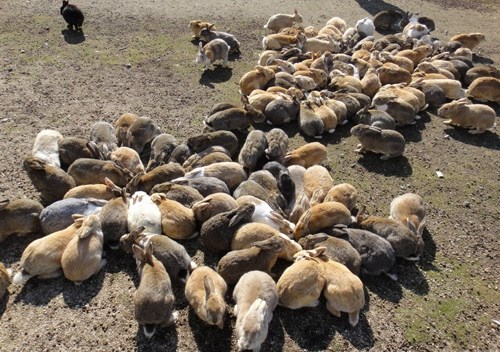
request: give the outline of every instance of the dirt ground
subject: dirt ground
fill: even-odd
[[[238,100],[238,80],[255,65],[264,31],[262,26],[272,14],[299,9],[305,24],[320,27],[332,16],[340,16],[353,26],[358,19],[372,16],[380,10],[396,7],[433,18],[436,24],[435,36],[444,40],[462,32],[483,32],[487,39],[476,50],[476,64],[500,61],[500,8],[495,0],[475,1],[321,1],[317,0],[263,1],[222,0],[214,2],[155,0],[80,0],[76,3],[85,12],[84,37],[75,37],[68,32],[59,11],[60,2],[52,0],[1,0],[0,8],[0,195],[13,198],[38,196],[21,167],[22,160],[30,152],[36,133],[45,128],[57,129],[65,136],[87,137],[92,124],[98,121],[112,122],[124,112],[150,116],[166,131],[182,140],[201,131],[203,116],[214,103]],[[277,307],[262,351],[385,350],[435,351],[440,350],[498,350],[500,327],[491,320],[500,318],[499,274],[498,269],[499,247],[500,143],[498,127],[482,135],[470,135],[465,130],[448,127],[430,110],[415,126],[400,129],[408,143],[404,156],[383,163],[373,154],[359,155],[353,152],[357,142],[349,133],[351,123],[321,141],[329,148],[329,166],[336,183],[351,182],[360,192],[360,203],[365,204],[370,214],[388,216],[390,199],[405,192],[416,192],[423,196],[428,207],[428,226],[424,234],[425,254],[417,264],[397,261],[399,282],[385,278],[362,277],[366,290],[367,303],[361,314],[359,326],[351,329],[346,317],[336,318],[327,313],[324,300],[319,307],[294,311]],[[193,314],[180,290],[176,291],[176,308],[180,314],[175,326],[161,330],[151,341],[146,341],[133,316],[133,294],[138,281],[133,260],[120,252],[109,252],[107,265],[101,273],[78,287],[63,278],[45,281],[35,279],[20,287],[11,287],[9,295],[0,301],[0,351],[235,351],[234,328],[235,318],[227,316],[224,330],[206,326]],[[205,72],[193,63],[197,50],[187,26],[190,20],[198,18],[216,22],[219,28],[234,33],[241,42],[241,58],[231,62],[232,70]],[[39,233],[22,238],[12,237],[0,245],[0,262],[16,269],[23,250]],[[215,265],[217,258],[203,252],[196,238],[184,244],[197,263]],[[288,131],[294,148],[305,142],[295,127]],[[442,171],[445,178],[437,178],[436,171]],[[281,262],[276,271],[284,268]]]

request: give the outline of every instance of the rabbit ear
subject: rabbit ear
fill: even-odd
[[[316,249],[311,250],[311,253],[314,254],[314,257],[318,257],[322,256],[327,249],[326,247],[322,246],[318,247],[314,248]]]
[[[199,52],[202,52],[203,46],[202,42],[200,41],[198,45]]]
[[[426,225],[426,219],[424,218],[420,223],[417,229],[418,234],[421,236],[422,236],[424,230]]]
[[[9,203],[10,202],[8,198],[5,198],[0,200],[0,211],[6,208]]]
[[[378,134],[382,133],[382,129],[378,128],[380,127],[373,126],[369,126],[369,128],[368,129],[378,133]]]
[[[32,158],[31,161],[30,166],[32,169],[39,170],[44,170],[46,163],[44,160],[36,158]]]
[[[243,221],[246,214],[247,213],[238,211],[230,220],[228,226],[230,228],[234,226],[238,225]]]
[[[415,225],[411,219],[409,218],[407,218],[407,225],[410,230],[416,235],[419,236],[418,230],[417,229]]]
[[[79,231],[78,237],[81,239],[83,239],[89,236],[93,233],[93,227],[91,226],[85,225],[87,226],[82,226]]]
[[[356,215],[356,223],[359,224],[365,219],[364,216],[366,210],[366,206],[363,205],[358,211]]]
[[[207,275],[205,275],[203,280],[205,291],[205,300],[209,300],[208,299],[215,291],[215,286],[213,280]]]

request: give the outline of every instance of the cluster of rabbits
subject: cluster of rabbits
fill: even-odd
[[[237,135],[227,130],[200,133],[180,142],[172,135],[163,132],[152,119],[126,113],[113,123],[98,122],[93,125],[88,138],[65,137],[55,130],[43,130],[36,136],[31,154],[27,156],[23,165],[44,204],[26,199],[0,202],[1,240],[10,235],[43,232],[44,236],[33,241],[24,249],[17,273],[8,272],[0,266],[0,289],[10,283],[19,284],[33,277],[48,279],[62,276],[79,285],[105,267],[104,248],[121,249],[136,261],[140,283],[134,295],[135,318],[148,339],[161,327],[175,323],[173,284],[182,286],[187,300],[197,316],[208,324],[223,328],[224,317],[228,311],[227,294],[233,286],[235,329],[239,348],[257,350],[265,339],[274,310],[278,304],[291,309],[317,306],[322,293],[326,299],[328,309],[335,317],[348,312],[350,325],[356,326],[365,301],[364,288],[358,274],[378,275],[384,273],[395,279],[395,257],[417,260],[424,250],[421,232],[425,223],[425,207],[419,195],[408,194],[394,200],[390,218],[365,217],[362,211],[355,213],[358,191],[350,184],[335,184],[328,170],[321,164],[327,160],[327,149],[316,141],[289,151],[287,134],[277,127],[266,133],[257,129],[248,133],[240,149]],[[199,235],[200,248],[220,257],[216,268],[196,265],[181,243]],[[272,270],[278,259],[293,262],[276,281],[272,276]]]
[[[297,121],[303,134],[309,137],[321,138],[324,133],[333,133],[336,128],[350,121],[357,125],[351,129],[351,134],[359,139],[358,152],[369,151],[382,154],[380,158],[384,160],[404,154],[406,140],[396,127],[415,124],[423,111],[430,107],[436,109],[438,117],[447,118],[443,123],[467,128],[471,134],[482,133],[495,126],[496,110],[485,104],[473,103],[468,97],[476,101],[500,103],[500,71],[493,66],[473,66],[473,50],[485,37],[480,33],[466,33],[453,36],[448,42],[435,39],[429,33],[435,29],[434,21],[426,17],[417,17],[394,11],[385,11],[376,15],[373,21],[368,18],[360,19],[354,27],[348,27],[345,20],[334,16],[319,30],[311,26],[301,27],[302,17],[296,9],[294,14],[279,14],[272,16],[264,27],[270,32],[262,41],[264,51],[260,55],[257,66],[242,76],[239,82],[243,105],[222,104],[213,108],[205,122],[208,130],[245,130],[252,124],[265,122],[271,125],[279,125]],[[399,31],[376,39],[374,29]]]

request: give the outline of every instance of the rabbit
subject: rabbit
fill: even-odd
[[[270,17],[268,21],[264,26],[264,28],[270,31],[275,33],[279,32],[282,28],[291,27],[295,24],[300,24],[303,20],[302,16],[299,14],[297,9],[294,9],[294,15],[282,14],[276,14]]]
[[[223,146],[229,151],[231,155],[235,155],[238,150],[238,140],[233,132],[224,130],[218,131],[192,136],[187,139],[187,144],[193,151],[197,153],[202,151],[212,146]]]
[[[282,215],[277,212],[273,210],[269,204],[262,200],[250,195],[246,195],[236,199],[236,203],[241,206],[245,204],[252,204],[256,207],[251,218],[252,222],[266,224],[292,238],[295,229],[295,225],[289,221],[285,219]]]
[[[251,248],[232,251],[223,256],[218,263],[217,267],[217,271],[224,279],[228,285],[235,285],[241,277],[246,273],[253,270],[259,270],[269,274],[277,259],[277,255],[283,250],[284,244],[283,239],[277,236],[273,236],[268,239],[263,241],[255,242]]]
[[[298,242],[301,247],[305,250],[316,249],[319,247],[325,247],[324,255],[344,265],[355,275],[359,275],[361,266],[361,257],[357,250],[346,240],[327,235],[326,233],[318,233],[316,234],[312,234],[301,238]]]
[[[134,302],[135,318],[139,324],[143,326],[143,331],[145,336],[149,341],[155,333],[158,326],[164,327],[173,324],[175,321],[176,313],[174,313],[174,297],[170,278],[164,266],[153,254],[153,246],[150,241],[144,249],[134,244],[132,246],[133,254],[137,264],[137,268],[140,276],[140,283],[134,294]]]
[[[403,29],[403,34],[404,34],[411,38],[420,39],[424,36],[430,33],[430,31],[425,24],[410,20],[410,21]]]
[[[342,224],[349,226],[353,221],[350,211],[342,204],[338,202],[325,202],[313,206],[303,214],[296,225],[294,237],[297,242],[301,238],[311,233],[316,233],[321,230],[338,224]]]
[[[175,200],[167,199],[165,194],[161,193],[155,193],[151,195],[151,199],[158,207],[161,213],[161,218],[162,232],[153,232],[158,234],[162,233],[171,238],[178,240],[182,240],[194,238],[199,234],[196,231],[196,220],[192,209],[184,206]]]
[[[325,167],[321,165],[313,165],[306,169],[303,180],[304,184],[304,191],[310,200],[316,190],[321,189],[325,195],[333,187],[334,183],[329,171]]]
[[[324,131],[329,133],[333,133],[339,124],[339,120],[334,110],[333,110],[327,105],[325,103],[323,99],[319,99],[315,101],[311,101],[311,106],[313,110],[320,118],[323,122],[324,127]]]
[[[311,68],[309,67],[310,68],[297,70],[292,74],[296,77],[299,76],[305,76],[313,79],[317,87],[320,88],[326,87],[327,83],[328,77],[327,73],[324,70]]]
[[[74,161],[68,169],[68,175],[72,177],[77,186],[87,184],[94,184],[105,183],[104,179],[107,177],[120,187],[125,186],[133,176],[131,172],[121,167],[112,161],[106,160],[99,160],[86,158],[82,158]]]
[[[282,195],[285,201],[285,211],[289,209],[290,205],[295,199],[296,189],[294,181],[290,173],[286,170],[281,172],[278,176],[277,182],[278,188]]]
[[[165,182],[169,182],[177,178],[184,176],[184,171],[182,167],[177,163],[167,163],[159,166],[146,173],[140,173],[134,176],[126,186],[127,191],[131,193],[138,191],[142,191],[148,193],[152,190],[154,186]]]
[[[454,100],[460,99],[465,97],[466,90],[462,89],[461,82],[457,80],[451,79],[424,79],[421,84],[432,84],[440,86],[444,90],[446,98]]]
[[[139,227],[138,229],[122,235],[120,239],[120,247],[127,253],[132,253],[132,247],[135,243],[141,247],[145,247],[150,242],[154,247],[155,258],[159,260],[164,266],[169,276],[172,280],[177,281],[182,284],[186,284],[191,272],[196,268],[196,264],[191,259],[186,250],[182,245],[166,236],[159,234],[144,233],[145,227]]]
[[[225,182],[215,177],[197,176],[199,177],[189,178],[183,177],[172,180],[172,183],[177,184],[189,185],[191,187],[197,190],[202,196],[206,197],[212,194],[217,193],[223,193],[230,194],[230,191],[228,187]]]
[[[114,162],[118,165],[126,169],[131,171],[134,175],[146,171],[138,153],[133,149],[126,147],[118,147],[109,154],[109,159]]]
[[[29,199],[17,199],[13,200],[5,199],[0,199],[0,243],[4,242],[10,235],[16,234],[22,236],[31,233],[39,232],[41,229],[41,224],[39,216],[43,209],[43,206],[38,201]]]
[[[289,140],[288,136],[282,129],[278,128],[273,128],[265,134],[265,137],[267,142],[267,146],[264,151],[266,156],[270,160],[282,161],[287,153],[288,151]]]
[[[286,72],[276,72],[274,79],[274,86],[267,88],[268,90],[273,89],[286,89],[295,88],[299,89],[304,86],[305,83],[297,81],[295,77],[291,74]],[[312,81],[312,87],[305,87],[305,89],[310,90],[316,86],[313,80],[308,78],[311,83]],[[299,83],[302,85],[299,87]]]
[[[286,123],[297,120],[298,118],[300,107],[300,102],[296,99],[289,100],[285,99],[277,99],[267,104],[263,112],[266,119],[267,124],[273,125],[277,125]]]
[[[387,84],[410,83],[412,79],[411,73],[397,65],[392,63],[386,63],[382,65],[384,66],[379,67],[376,71],[379,77],[380,81],[383,86]]]
[[[279,212],[281,208],[277,201],[277,198],[270,194],[270,190],[267,189],[256,181],[254,180],[246,180],[239,185],[233,192],[233,196],[237,201],[240,197],[251,196],[264,201],[271,207],[272,210]]]
[[[323,293],[327,301],[326,307],[330,313],[339,318],[342,312],[348,313],[350,325],[354,327],[358,324],[360,311],[365,304],[365,299],[363,285],[360,279],[349,270],[346,266],[326,257],[320,257],[323,259],[321,264],[324,268],[323,272],[325,277],[326,283]]]
[[[227,68],[228,57],[230,48],[228,44],[222,39],[214,39],[203,46],[202,42],[199,42],[198,51],[197,55],[195,59],[195,63],[204,65],[204,70],[210,69],[215,61],[222,60],[222,66]]]
[[[376,110],[387,112],[394,119],[396,126],[411,125],[416,123],[417,116],[417,112],[414,106],[404,100],[399,98],[397,94],[390,92],[386,92],[384,93],[377,93],[373,100],[373,105]]]
[[[235,189],[240,183],[247,179],[247,174],[243,168],[239,163],[233,162],[222,162],[198,168],[186,173],[185,177],[189,178],[204,177],[213,177],[217,178],[225,183],[230,191]]]
[[[76,186],[75,181],[71,176],[60,168],[56,166],[48,164],[43,160],[35,157],[29,156],[24,159],[23,163],[23,167],[36,190],[40,193],[40,197],[43,203],[49,204],[62,199],[67,191]]]
[[[257,110],[264,112],[267,105],[275,100],[284,100],[289,101],[288,97],[281,93],[259,89],[254,89],[248,96],[249,103]],[[276,87],[272,86],[271,89],[286,89],[283,87]]]
[[[302,132],[309,137],[321,138],[324,131],[324,123],[320,116],[314,112],[311,102],[307,101],[303,101],[300,105],[299,120],[299,126]],[[286,162],[286,156],[285,158],[285,164]]]
[[[243,97],[244,104],[243,108],[230,108],[208,116],[204,122],[207,128],[215,131],[224,130],[232,131],[237,130],[243,131],[248,129],[253,123],[262,123],[265,121],[265,117],[261,111],[256,110],[248,103],[248,99]]]
[[[162,215],[160,210],[147,193],[141,191],[137,191],[132,196],[129,203],[127,222],[127,227],[129,231],[133,231],[142,226],[145,226],[145,231],[149,233],[160,234],[162,233]]]
[[[387,62],[395,64],[402,68],[407,70],[409,73],[413,73],[416,66],[422,61],[422,57],[421,50],[417,51],[415,48],[415,51],[409,50],[405,51],[405,50],[401,51],[402,55],[393,55],[387,51],[383,51],[379,53],[378,58],[382,64]],[[423,46],[417,48],[428,48]],[[418,61],[417,65],[413,60]],[[414,60],[409,57],[415,57]]]
[[[362,218],[358,221],[358,225],[364,230],[370,231],[388,240],[394,250],[395,256],[411,261],[418,261],[424,250],[424,242],[422,236],[418,233],[417,229],[411,220],[407,220],[407,226],[393,219],[373,216],[370,216],[365,219]]]
[[[356,113],[358,111],[362,108],[359,102],[355,97],[350,94],[337,92],[332,94],[322,91],[321,94],[325,97],[329,97],[340,102],[344,103],[344,104],[346,108],[346,118],[349,119],[353,117]]]
[[[325,247],[320,247],[313,250],[301,251],[295,254],[295,262],[284,271],[277,282],[277,286],[279,297],[279,304],[290,309],[299,309],[305,307],[315,307],[319,305],[319,298],[326,283],[323,272],[321,261],[315,258],[320,255],[325,251]]]
[[[200,20],[191,20],[188,27],[190,28],[193,33],[193,38],[196,39],[200,39],[200,34],[201,30],[207,27],[211,27],[215,29],[214,25],[211,23]]]
[[[384,238],[379,236],[372,232],[365,230],[337,226],[332,228],[328,231],[331,235],[348,241],[359,254],[361,258],[361,273],[374,276],[385,274],[394,281],[398,279],[395,268],[396,258],[394,250],[389,242]]]
[[[423,107],[425,103],[422,105],[418,96],[411,91],[406,88],[407,87],[403,88],[398,85],[384,85],[374,97],[373,101],[378,101],[380,97],[380,99],[387,98],[395,102],[404,102],[412,106],[414,110],[415,115],[414,119],[419,119],[420,117],[416,115]]]
[[[130,127],[133,123],[139,119],[139,118],[140,117],[135,114],[131,113],[125,113],[115,120],[113,125],[114,125],[116,131],[116,135],[117,141],[119,146],[124,146],[126,142],[127,134],[127,132]]]
[[[68,30],[73,30],[73,28],[78,31],[82,27],[84,20],[84,16],[82,11],[75,5],[71,4],[67,1],[63,0],[62,5],[60,9],[60,13],[63,17],[67,24]]]
[[[65,277],[77,285],[81,285],[82,281],[86,280],[99,271],[106,263],[106,259],[102,258],[103,250],[103,234],[98,215],[93,214],[84,218],[81,227],[77,230],[77,234],[70,240],[62,254],[61,261],[61,266]]]
[[[254,172],[249,176],[248,181],[253,181],[260,185],[267,193],[267,196],[261,197],[256,197],[261,199],[266,200],[275,210],[280,211],[285,208],[287,204],[285,199],[281,193],[278,187],[278,182],[276,178],[269,171],[263,170],[259,170]]]
[[[204,198],[200,192],[194,188],[187,185],[176,184],[172,182],[165,182],[152,187],[151,194],[157,193],[161,193],[165,194],[166,198],[176,201],[186,207],[191,208],[193,204],[200,201],[204,199]]]
[[[190,305],[199,318],[210,325],[215,325],[221,329],[224,327],[224,316],[227,310],[227,306],[224,298],[227,291],[227,285],[223,278],[214,270],[206,266],[202,266],[195,269],[192,273],[187,281],[185,288],[185,295]]]
[[[472,50],[483,41],[485,40],[485,35],[482,33],[462,33],[456,35],[451,38],[450,37],[450,41],[455,41],[460,42],[461,46],[468,49]]]
[[[7,290],[11,283],[11,273],[10,269],[6,269],[3,263],[0,263],[0,299],[2,299],[4,295],[8,292]]]
[[[386,11],[379,11],[374,17],[373,21],[375,28],[379,31],[388,31],[399,32],[403,29],[401,25],[402,21],[405,17],[404,13],[398,10],[391,9]]]
[[[409,59],[413,62],[415,68],[424,58],[425,58],[430,55],[433,51],[433,47],[430,45],[422,45],[420,46],[419,46],[414,49],[408,49],[400,51],[394,56],[399,57],[405,57]]]
[[[66,247],[73,237],[77,236],[78,230],[82,227],[84,220],[83,215],[73,214],[74,223],[64,229],[35,240],[28,245],[23,252],[20,262],[20,266],[22,270],[16,273],[12,280],[13,284],[18,285],[36,276],[40,279],[48,279],[58,277],[62,275],[61,264],[61,258]]]
[[[297,194],[292,204],[290,204],[289,209],[289,221],[293,223],[297,224],[302,215],[308,210],[310,209],[311,205],[309,199],[305,194],[304,192],[301,192]]]
[[[64,229],[71,225],[74,221],[72,217],[73,214],[80,214],[83,216],[99,213],[104,205],[107,203],[105,200],[93,199],[68,198],[53,203],[43,209],[40,213],[40,220],[42,231],[46,234],[50,234]]]
[[[291,151],[286,154],[284,160],[284,166],[299,165],[307,168],[311,166],[323,163],[327,158],[327,148],[319,142],[312,142],[306,144]]]
[[[74,198],[92,198],[106,200],[111,200],[114,196],[113,192],[104,184],[91,184],[89,185],[82,185],[72,188],[64,195],[63,199]]]
[[[351,129],[351,134],[359,139],[360,143],[355,151],[358,153],[362,153],[366,150],[377,153],[384,154],[379,158],[382,160],[387,160],[402,155],[405,149],[405,139],[399,132],[392,130],[383,130],[379,128],[362,124],[358,124]]]
[[[86,139],[74,137],[65,137],[59,141],[59,158],[61,163],[61,167],[65,170],[76,160],[80,158],[93,158],[93,154],[87,146],[88,141]]]
[[[443,122],[448,125],[454,125],[466,128],[470,134],[478,134],[483,133],[487,130],[495,126],[496,114],[493,108],[483,104],[473,104],[464,98],[442,105],[438,110],[438,116],[449,119]]]
[[[303,44],[306,40],[305,34],[298,32],[300,33],[290,35],[279,33],[274,34],[270,34],[262,38],[262,44],[263,50],[280,50],[289,47],[293,47],[302,48]]]
[[[341,48],[340,46],[340,42],[333,37],[334,36],[329,36],[323,39],[316,37],[311,38],[307,38],[303,37],[298,39],[303,43],[302,46],[302,51],[305,53],[309,52],[313,53],[317,53],[324,54],[325,52],[336,53],[340,52]]]
[[[202,200],[197,202],[193,204],[192,209],[194,213],[195,217],[198,222],[202,224],[206,221],[219,213],[228,212],[238,207],[238,205],[234,198],[230,195],[226,193],[214,193],[209,195]]]
[[[254,204],[244,204],[232,210],[214,215],[202,224],[200,232],[201,240],[205,247],[214,252],[228,252],[231,248],[231,243],[235,233],[240,225],[250,222],[255,209]]]
[[[125,136],[123,146],[125,146],[134,149],[137,153],[141,154],[145,146],[153,140],[157,136],[161,134],[160,128],[152,119],[148,117],[142,116],[133,121],[133,122],[128,129]]]
[[[494,66],[492,65],[486,65],[484,66],[479,66],[473,67],[468,70],[463,78],[463,81],[466,86],[469,86],[472,82],[478,78],[483,77],[491,77],[495,78],[500,79],[500,70]]]
[[[248,350],[259,351],[262,344],[266,339],[270,322],[273,316],[273,312],[278,303],[278,293],[276,284],[272,278],[264,272],[255,270],[245,274],[240,278],[233,291],[233,298],[235,305],[236,324],[235,329],[237,340],[237,344],[239,351]]]
[[[324,199],[324,203],[325,202],[335,201],[343,204],[348,209],[352,212],[352,211],[356,206],[357,201],[358,197],[358,193],[355,187],[348,183],[341,183],[343,184],[338,184],[332,187],[328,190],[326,195]]]
[[[413,193],[406,193],[393,199],[390,204],[390,218],[397,220],[404,225],[407,225],[407,220],[411,221],[416,228],[419,235],[422,236],[424,230],[426,225],[426,217],[425,219],[426,211],[425,204],[423,199],[420,195]]]
[[[254,70],[248,72],[243,75],[239,82],[240,94],[245,95],[251,94],[253,90],[259,89],[263,89],[275,76],[274,71],[267,67],[263,66],[257,65]]]
[[[365,106],[363,109],[359,110],[353,118],[353,122],[357,124],[363,124],[376,127],[383,129],[388,129],[395,130],[395,121],[393,117],[386,112],[381,110],[370,109],[369,106]]]
[[[128,205],[129,199],[125,189],[124,188],[120,188],[113,184],[111,180],[105,178],[106,186],[116,195],[106,203],[101,209],[99,213],[99,218],[104,239],[104,243],[114,250],[118,249],[121,236],[128,232]]]
[[[202,157],[201,154],[193,154],[186,160],[182,166],[185,171],[188,172],[196,168],[206,166],[217,163],[222,162],[229,162],[233,161],[231,157],[226,152],[214,151],[215,152],[209,153]]]
[[[467,96],[479,101],[484,102],[492,101],[500,105],[500,79],[492,77],[480,77],[472,82],[467,90],[466,94]]]
[[[357,21],[355,28],[357,32],[362,35],[361,36],[362,38],[366,37],[371,36],[375,33],[375,26],[372,20],[368,18],[364,18],[362,19]]]
[[[59,155],[59,143],[64,139],[61,133],[55,130],[45,129],[38,133],[35,139],[34,144],[32,150],[32,156],[39,159],[45,161],[49,165],[53,165],[61,168],[61,163]]]
[[[172,135],[167,133],[163,133],[158,135],[152,140],[151,145],[151,150],[150,157],[148,163],[146,167],[146,171],[150,171],[156,167],[161,165],[167,163],[173,151],[179,144],[178,140]]]
[[[115,129],[113,125],[107,122],[100,121],[95,123],[91,127],[89,141],[94,142],[97,147],[98,151],[102,152],[105,156],[109,152],[114,151],[118,146],[118,142]],[[98,158],[97,154],[95,157]]]
[[[251,172],[255,169],[259,160],[265,153],[267,146],[267,142],[266,135],[263,131],[259,130],[252,130],[247,136],[244,144],[241,149],[238,157],[238,161],[246,171]]]
[[[296,242],[292,240],[286,235],[280,232],[273,227],[265,223],[251,222],[240,227],[236,232],[232,240],[231,246],[231,250],[238,250],[252,247],[253,243],[265,240],[273,236],[278,236],[284,241],[284,248],[278,255],[278,257],[293,262],[294,258],[294,254],[302,250],[301,246]]]
[[[371,98],[375,95],[382,86],[382,84],[379,77],[377,73],[377,69],[373,67],[370,67],[366,73],[360,81],[362,89],[362,92],[367,95]]]
[[[300,89],[308,92],[314,90],[318,88],[318,86],[314,80],[313,78],[307,76],[301,75],[295,75],[297,76],[293,76],[296,83],[296,87]]]
[[[230,54],[240,54],[240,44],[236,37],[232,34],[224,32],[218,31],[213,30],[215,25],[213,23],[212,25],[208,25],[200,31],[200,36],[204,42],[210,43],[217,39],[223,40],[228,46],[228,50]]]

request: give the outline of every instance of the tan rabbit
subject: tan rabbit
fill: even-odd
[[[212,217],[218,214],[223,212],[227,212],[237,208],[238,204],[231,195],[224,193],[219,192],[210,195],[206,197],[202,200],[193,204],[192,209],[194,213],[196,219],[199,223],[203,223]]]
[[[119,117],[119,118],[115,120],[114,125],[116,132],[117,141],[119,146],[122,146],[126,141],[127,132],[130,127],[135,121],[139,119],[139,116],[135,114],[131,113],[124,113],[124,114]]]
[[[67,245],[77,234],[78,230],[82,227],[84,220],[83,215],[73,215],[74,223],[65,229],[35,240],[28,245],[21,256],[20,265],[23,271],[16,273],[13,279],[13,284],[19,284],[30,279],[32,277],[36,276],[41,279],[48,279],[58,277],[62,275],[61,264],[61,259],[64,251]]]
[[[228,285],[235,285],[241,277],[246,273],[253,270],[259,270],[269,273],[277,260],[277,255],[283,250],[284,244],[283,240],[277,236],[273,236],[268,239],[263,241],[255,242],[251,248],[232,251],[228,253],[220,259],[217,268],[218,273],[222,276]]]
[[[1,300],[6,293],[7,289],[11,283],[11,272],[7,269],[5,267],[3,263],[0,263],[0,298]]]
[[[67,245],[61,257],[61,264],[65,277],[78,285],[98,272],[106,263],[106,259],[102,259],[103,249],[103,234],[98,215],[89,215],[83,219],[82,225],[77,231],[77,235],[73,237]]]
[[[486,102],[491,101],[496,103],[500,105],[500,79],[493,77],[479,77],[471,83],[467,91],[467,96],[482,102]]]
[[[191,20],[188,27],[190,28],[193,34],[192,38],[197,39],[199,39],[201,30],[205,29],[207,26],[213,28],[214,30],[216,29],[212,23],[207,22],[200,20]]]
[[[291,309],[298,309],[304,307],[315,307],[319,305],[319,299],[325,285],[325,280],[321,261],[314,257],[321,255],[325,251],[326,247],[319,247],[313,250],[301,251],[295,255],[296,261],[283,272],[277,283],[277,287],[279,296],[279,304]],[[304,253],[310,253],[305,255]]]
[[[114,197],[113,192],[104,184],[91,184],[87,185],[82,185],[72,188],[66,192],[63,199],[72,198],[93,198],[105,200],[109,200]]]
[[[227,285],[223,278],[214,270],[206,266],[202,266],[195,269],[188,278],[185,288],[185,296],[191,306],[200,319],[211,325],[216,325],[222,330],[224,326],[224,317],[227,307],[224,299],[227,289]]]
[[[235,302],[235,306],[234,311],[237,318],[236,323],[235,330],[237,338],[237,346],[240,351],[247,350],[259,351],[262,343],[264,342],[267,336],[269,324],[273,316],[273,312],[277,305],[279,297],[275,281],[267,273],[255,270],[247,273],[242,276],[235,287],[233,293],[233,298]]]
[[[495,126],[496,114],[494,109],[487,105],[481,104],[473,104],[465,98],[442,105],[438,110],[438,116],[449,119],[443,122],[449,125],[456,125],[468,129],[469,134],[478,134],[483,133],[487,130]]]
[[[153,247],[150,242],[144,249],[134,244],[132,250],[135,257],[140,278],[140,283],[134,295],[134,299],[135,317],[138,323],[143,326],[143,331],[146,338],[149,339],[154,335],[158,326],[164,327],[174,323],[176,314],[174,312],[174,297],[169,276],[162,263],[153,256]]]
[[[264,26],[264,28],[272,32],[277,33],[283,28],[287,27],[291,27],[295,24],[302,23],[303,20],[301,15],[299,15],[298,10],[294,9],[294,15],[282,14],[276,14],[270,17],[268,21]]]
[[[473,49],[483,41],[485,40],[485,35],[482,33],[463,33],[454,36],[449,40],[452,41],[458,41],[463,46],[461,47],[467,48],[471,50]]]
[[[296,226],[294,237],[297,240],[311,233],[316,233],[323,229],[339,224],[350,225],[353,221],[350,211],[342,204],[338,202],[325,202],[313,206],[301,216]]]
[[[285,166],[296,165],[300,165],[306,168],[315,165],[323,163],[327,158],[327,148],[319,142],[311,142],[313,143],[308,143],[289,152],[285,155],[284,162]]]
[[[196,220],[192,209],[184,206],[178,202],[170,199],[167,199],[165,194],[161,193],[156,193],[151,196],[151,200],[159,207],[161,214],[161,221],[163,233],[171,238],[178,240],[183,240],[192,238],[197,236],[199,234],[196,230]]]
[[[137,151],[131,148],[125,147],[120,147],[110,152],[109,159],[124,168],[131,171],[134,175],[135,174],[146,171]]]
[[[0,199],[0,243],[6,240],[10,235],[16,234],[21,236],[30,233],[41,231],[40,214],[44,207],[37,201],[29,199],[18,199],[11,201],[8,199]]]
[[[213,164],[195,169],[189,172],[184,175],[188,178],[204,177],[214,177],[219,179],[223,181],[231,191],[235,189],[239,184],[247,179],[247,174],[243,167],[239,163],[233,162],[222,162]]]
[[[351,211],[356,207],[358,197],[358,193],[355,187],[348,183],[343,183],[334,186],[328,190],[324,200],[325,202],[334,201],[342,203],[345,206]]]
[[[413,193],[407,193],[393,199],[390,204],[390,218],[397,220],[406,225],[408,220],[414,224],[419,234],[422,235],[426,225],[426,210],[424,200],[420,195]]]
[[[304,175],[304,191],[310,200],[313,195],[313,193],[317,190],[321,189],[325,195],[333,187],[334,183],[333,179],[328,170],[324,166],[320,165],[315,165],[308,167]],[[320,198],[320,202],[324,201]]]
[[[243,75],[239,82],[240,89],[241,95],[246,95],[251,94],[253,90],[258,89],[263,89],[275,76],[274,71],[268,68],[263,66],[257,65],[254,70],[250,71]]]
[[[169,182],[177,178],[184,176],[184,169],[178,163],[174,163],[170,163],[161,165],[157,167],[146,173],[141,172],[134,176],[126,186],[128,192],[132,194],[138,191],[143,191],[149,193],[154,186],[165,182]],[[117,185],[121,186],[120,184]]]

